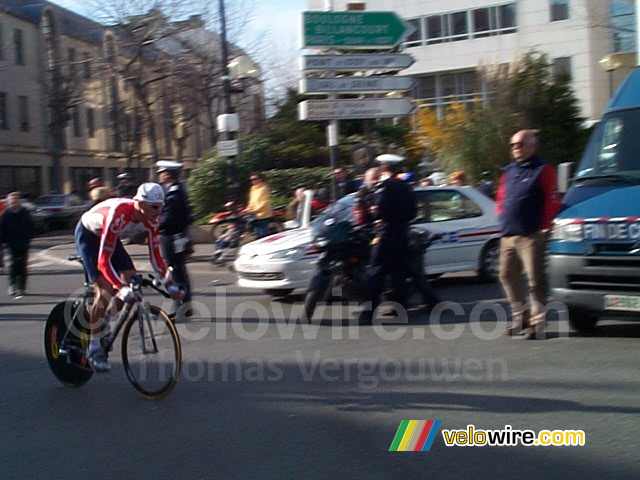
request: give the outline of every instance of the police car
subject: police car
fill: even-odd
[[[475,271],[483,281],[496,281],[498,276],[499,244],[499,230],[494,201],[471,186],[444,186],[440,187],[423,187],[414,189],[418,212],[412,223],[413,227],[442,235],[441,239],[434,242],[429,248],[425,256],[425,270],[428,275],[434,277],[450,272]],[[247,244],[242,247],[234,264],[239,286],[263,290],[270,295],[279,296],[287,295],[297,288],[306,289],[312,277],[319,254],[313,245],[312,227],[307,226],[275,234]],[[321,222],[335,208],[353,205],[354,193],[344,197],[313,222]]]

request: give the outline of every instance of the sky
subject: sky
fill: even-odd
[[[247,28],[247,33],[237,40],[237,44],[248,52],[251,57],[261,65],[267,91],[272,91],[276,97],[281,96],[285,86],[297,87],[298,71],[298,58],[301,53],[299,49],[299,32],[300,12],[307,10],[307,0],[254,0],[255,8],[251,16],[251,21]],[[91,17],[91,11],[89,5],[99,4],[100,0],[48,0],[81,15]],[[235,0],[226,0],[224,5],[232,5]],[[210,0],[215,6],[219,3],[214,0]],[[229,41],[235,42],[235,38],[229,38]],[[231,11],[231,6],[226,8]]]

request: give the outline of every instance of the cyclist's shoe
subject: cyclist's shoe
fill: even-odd
[[[87,356],[88,360],[91,367],[94,372],[108,372],[111,370],[111,366],[108,361],[107,353],[102,346],[93,350],[87,350]]]

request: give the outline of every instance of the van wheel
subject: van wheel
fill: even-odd
[[[569,322],[572,329],[582,334],[588,334],[593,332],[599,318],[598,314],[577,308],[568,308]]]
[[[495,282],[498,280],[499,272],[499,241],[493,240],[485,246],[480,257],[478,275],[483,282]]]

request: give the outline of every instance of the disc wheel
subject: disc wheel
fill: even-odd
[[[139,312],[131,316],[124,328],[122,340],[122,360],[126,375],[129,381],[139,394],[146,398],[155,399],[161,398],[171,391],[178,379],[181,363],[181,346],[177,331],[165,312],[155,306],[150,306],[150,315],[143,315]]]
[[[55,306],[46,320],[44,336],[44,345],[46,357],[49,365],[56,378],[66,386],[78,387],[86,383],[91,377],[93,373],[88,363],[85,353],[89,343],[88,314],[85,308],[79,313],[77,302],[67,301]]]

